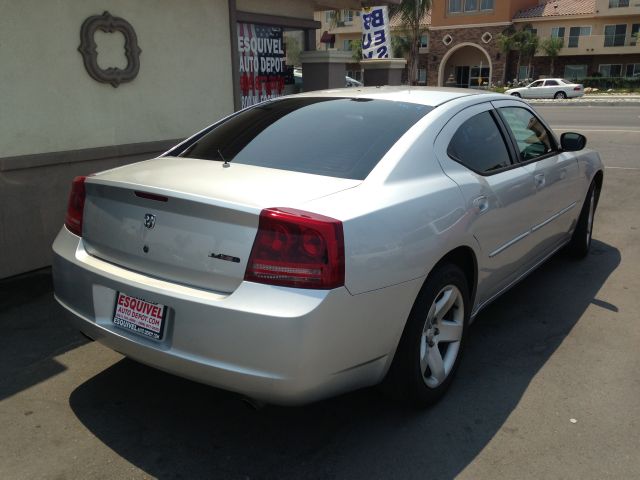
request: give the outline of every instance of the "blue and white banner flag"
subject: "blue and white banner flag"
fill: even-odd
[[[363,27],[362,38],[362,55],[364,59],[381,59],[390,57],[391,43],[388,9],[385,5],[380,7],[364,7],[362,13],[362,23]]]

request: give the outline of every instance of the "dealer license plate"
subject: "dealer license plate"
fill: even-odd
[[[166,311],[166,306],[157,303],[149,302],[139,298],[127,295],[119,291],[117,294],[114,316],[112,322],[117,326],[132,331],[149,338],[157,340],[161,340],[163,336]]]

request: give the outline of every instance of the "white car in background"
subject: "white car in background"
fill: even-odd
[[[565,79],[559,78],[541,79],[534,82],[525,87],[513,88],[505,91],[506,94],[522,98],[535,99],[539,98],[554,99],[563,99],[580,97],[584,95],[584,88],[582,84],[575,83]]]

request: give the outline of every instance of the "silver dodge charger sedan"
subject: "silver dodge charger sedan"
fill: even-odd
[[[274,404],[301,404],[378,383],[399,398],[422,407],[439,399],[452,381],[464,349],[468,326],[481,309],[510,288],[562,247],[577,256],[585,256],[590,246],[594,215],[603,181],[603,166],[597,153],[584,149],[586,140],[578,133],[564,133],[559,140],[542,118],[524,101],[503,95],[453,89],[384,87],[331,90],[279,98],[239,111],[202,130],[159,157],[73,180],[65,225],[53,244],[55,295],[76,326],[88,336],[133,359],[165,371]]]

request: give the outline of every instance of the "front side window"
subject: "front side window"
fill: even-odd
[[[534,88],[538,87],[542,87],[545,81],[539,80],[530,84],[529,87]]]
[[[448,147],[447,154],[454,160],[474,171],[481,174],[488,174],[511,165],[509,154],[503,137],[491,114],[487,111],[474,116],[463,123],[458,129],[452,138]]]
[[[177,156],[256,166],[350,179],[364,179],[403,134],[430,111],[433,107],[417,104],[376,99],[316,97],[312,98],[291,98],[265,102],[241,112],[225,121],[179,152],[171,153]]]
[[[536,116],[527,109],[518,107],[505,107],[498,109],[501,115],[511,132],[516,141],[520,157],[520,161],[530,161],[555,150],[551,134]]]

